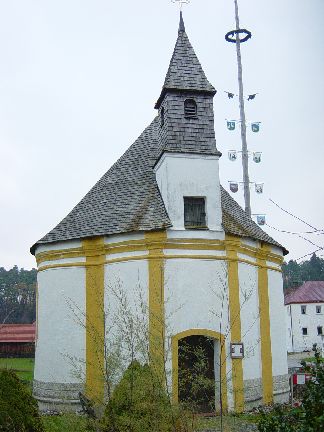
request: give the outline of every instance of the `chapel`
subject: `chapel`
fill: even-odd
[[[148,358],[160,377],[164,379],[175,403],[184,399],[191,390],[180,386],[181,371],[192,368],[193,358],[185,360],[180,355],[184,346],[204,348],[208,361],[208,376],[215,383],[206,400],[201,402],[201,410],[207,412],[211,405],[217,410],[221,402],[224,409],[239,412],[257,405],[287,400],[289,390],[285,336],[285,318],[281,265],[287,250],[259,227],[219,183],[219,161],[221,154],[216,145],[214,125],[213,99],[217,91],[208,80],[187,35],[181,13],[176,43],[162,89],[155,105],[158,114],[139,137],[60,223],[31,247],[31,253],[36,257],[38,269],[37,306],[37,331],[33,393],[43,410],[53,406],[68,410],[79,405],[79,391],[96,400],[103,400],[107,392],[106,355],[120,342],[120,363],[126,362],[129,327],[120,332],[120,313],[128,321],[142,327],[135,332],[146,336]],[[146,356],[141,351],[142,345],[134,340],[134,356],[140,360]],[[133,314],[142,314],[141,319],[129,320]]]

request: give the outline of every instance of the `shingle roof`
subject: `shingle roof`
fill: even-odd
[[[157,116],[141,135],[116,163],[112,166],[86,195],[62,221],[31,248],[31,252],[35,254],[36,245],[102,235],[109,235],[128,232],[156,230],[168,228],[172,225],[160,194],[153,169],[161,153],[161,143],[158,137],[159,120]],[[223,227],[226,233],[260,240],[277,246],[285,250],[282,246],[265,233],[257,224],[250,219],[232,197],[222,188]]]
[[[215,94],[216,92],[215,88],[210,84],[206,76],[191,44],[186,33],[182,17],[182,13],[180,13],[180,22],[177,40],[162,90],[161,94],[156,104],[156,108],[158,108],[166,92],[174,90],[190,91],[194,90],[203,93]]]
[[[299,287],[291,291],[285,295],[285,305],[289,304],[298,303],[317,303],[324,302],[324,281],[308,281],[303,283],[304,284]]]

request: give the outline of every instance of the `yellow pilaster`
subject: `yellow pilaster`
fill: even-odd
[[[165,367],[164,363],[165,353],[165,331],[164,308],[164,257],[163,246],[166,240],[167,236],[165,231],[158,231],[154,232],[146,232],[145,237],[149,254],[149,258],[148,262],[149,270],[149,346],[150,362],[155,372],[163,384],[165,380]]]
[[[271,338],[270,329],[270,318],[268,284],[268,270],[266,267],[266,255],[270,247],[267,245],[262,245],[260,253],[257,259],[258,267],[258,291],[259,299],[260,321],[261,354],[262,377],[263,393],[263,404],[271,404],[273,401],[273,391],[272,368]]]
[[[230,323],[231,335],[231,342],[241,342],[241,324],[240,307],[239,286],[238,263],[238,250],[241,243],[239,238],[237,237],[226,235],[226,252],[228,260],[228,274],[229,296]],[[236,412],[242,412],[244,408],[244,392],[242,359],[232,359],[232,376],[234,400],[234,408]]]
[[[104,339],[105,335],[104,322],[104,264],[105,260],[104,237],[96,237],[84,240],[82,244],[86,258],[86,395],[97,403],[102,403],[104,396]]]

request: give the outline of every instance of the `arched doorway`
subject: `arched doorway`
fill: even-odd
[[[205,413],[212,413],[220,410],[220,400],[221,398],[224,411],[227,407],[226,364],[226,357],[225,348],[223,342],[223,336],[216,332],[210,330],[196,329],[182,332],[172,338],[173,387],[173,400],[187,405],[196,412]]]

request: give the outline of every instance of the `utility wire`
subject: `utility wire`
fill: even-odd
[[[275,230],[279,232],[286,233],[294,235],[309,234],[311,234],[324,235],[324,230],[317,230],[305,232],[294,232],[283,230],[280,229],[272,226],[267,223],[266,224],[266,225]]]
[[[314,246],[315,246],[320,249],[317,250],[323,250],[324,248],[319,245],[315,243],[303,236],[298,233],[293,233],[296,235],[300,238],[308,242]],[[267,224],[265,225],[270,226],[268,227],[272,228],[278,231],[282,231],[280,230],[275,228]]]
[[[310,255],[314,255],[313,254],[320,251],[324,249],[323,247],[320,248],[314,251],[304,255],[296,259],[296,261],[297,261]]]
[[[269,199],[273,204],[286,213],[300,221],[310,227],[316,231],[323,231],[316,228],[307,222],[295,215],[286,210],[280,206],[270,198]]]

